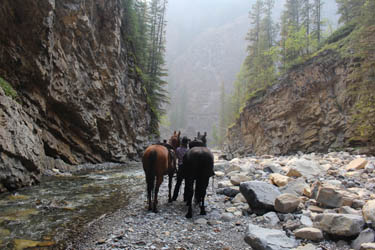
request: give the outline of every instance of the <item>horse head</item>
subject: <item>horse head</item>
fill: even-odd
[[[171,137],[169,141],[169,144],[173,146],[172,147],[176,150],[180,145],[180,137],[181,133],[179,130],[178,134],[175,130],[174,133]]]
[[[206,135],[207,137],[207,132],[204,132],[203,136],[202,134],[201,136],[200,132],[198,132],[197,137],[198,140],[202,141],[205,147],[207,146],[207,140]]]

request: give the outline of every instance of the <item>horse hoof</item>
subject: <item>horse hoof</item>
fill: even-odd
[[[184,217],[188,218],[192,218],[192,214],[188,214],[190,213],[186,214],[186,216]]]
[[[200,214],[201,215],[206,215],[206,212],[205,211],[201,211]]]

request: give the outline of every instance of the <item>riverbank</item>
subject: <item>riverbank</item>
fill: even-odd
[[[364,207],[374,199],[375,184],[374,157],[360,156],[342,152],[325,154],[301,154],[290,156],[270,156],[238,158],[229,161],[215,160],[216,175],[213,186],[211,178],[206,197],[207,216],[199,216],[199,208],[195,207],[193,219],[185,219],[186,208],[181,193],[178,201],[171,203],[167,203],[167,177],[162,183],[159,198],[159,213],[148,212],[146,208],[146,196],[144,178],[140,172],[139,185],[135,188],[130,187],[129,205],[110,215],[105,215],[88,225],[79,237],[71,244],[69,249],[251,249],[250,244],[257,249],[296,249],[300,250],[329,249],[360,249],[363,242],[374,242],[375,234]],[[261,193],[251,197],[244,196],[252,182],[265,187]],[[262,195],[267,196],[271,204],[260,205]],[[284,199],[275,203],[277,196],[288,194]],[[270,234],[274,235],[275,242],[268,241]],[[332,221],[325,226],[322,220]],[[259,204],[250,208],[247,201],[251,204]],[[253,244],[261,241],[263,246]],[[292,203],[283,202],[295,199]],[[364,240],[363,235],[370,235]],[[244,186],[243,182],[250,184]]]

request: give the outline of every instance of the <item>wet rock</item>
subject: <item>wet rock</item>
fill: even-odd
[[[266,211],[270,211],[274,210],[275,199],[280,195],[279,189],[271,184],[265,182],[257,181],[251,181],[249,182],[244,182],[240,184],[240,191],[243,195],[247,201],[249,205],[254,211],[258,210],[259,213],[263,213]]]
[[[275,200],[275,210],[282,213],[290,213],[295,211],[298,207],[300,203],[300,199],[296,196],[292,194],[286,193],[278,196]]]
[[[306,228],[296,229],[298,230],[294,231],[294,235],[298,238],[310,240],[315,241],[320,241],[324,239],[323,234],[321,230],[316,228],[310,227],[304,227]]]
[[[362,217],[357,215],[347,214],[342,214],[324,213],[316,216],[314,222],[314,227],[321,229],[326,232],[333,235],[340,236],[344,236],[349,237],[358,235],[362,230],[364,226],[364,221]]]
[[[249,224],[246,231],[245,242],[250,245],[253,249],[262,250],[290,250],[298,245],[296,240],[290,238],[286,236],[285,232],[280,230],[263,228],[252,224]]]

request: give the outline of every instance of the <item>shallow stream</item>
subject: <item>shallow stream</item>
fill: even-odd
[[[138,163],[131,165],[117,165],[108,169],[104,168],[100,170],[87,170],[68,176],[62,176],[44,177],[39,185],[19,190],[13,194],[0,194],[0,249],[64,249],[66,240],[79,234],[84,226],[103,215],[110,213],[127,204],[128,196],[131,190],[142,185],[143,171]]]

